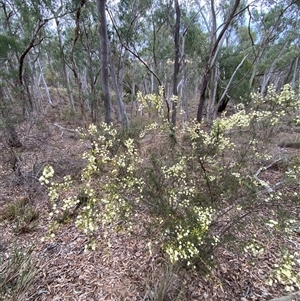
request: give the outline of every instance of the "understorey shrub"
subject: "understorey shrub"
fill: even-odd
[[[144,180],[136,176],[136,168],[141,160],[138,155],[133,139],[127,138],[122,140],[118,137],[116,129],[103,123],[98,129],[95,125],[91,125],[86,133],[80,132],[83,141],[89,140],[91,147],[82,156],[87,162],[85,167],[82,171],[80,180],[75,183],[70,176],[66,176],[61,182],[53,181],[54,171],[50,164],[46,167],[40,180],[41,184],[47,186],[49,198],[52,206],[52,210],[49,215],[53,222],[50,231],[53,238],[59,222],[66,221],[71,217],[75,217],[75,224],[87,234],[91,239],[90,247],[95,248],[93,235],[97,230],[99,226],[109,226],[116,222],[119,227],[122,227],[122,220],[129,222],[136,207],[140,200],[140,193],[136,193],[140,190]]]
[[[82,171],[80,182],[74,183],[70,175],[59,182],[53,180],[53,170],[51,166],[46,167],[40,180],[42,184],[47,186],[52,209],[49,216],[56,226],[51,229],[53,236],[57,225],[57,221],[62,217],[74,218],[76,225],[91,237],[90,246],[94,249],[96,240],[92,237],[100,226],[108,237],[107,229],[116,228],[130,232],[140,213],[148,214],[150,222],[141,221],[156,244],[159,244],[172,263],[180,262],[192,267],[202,263],[206,265],[215,248],[225,243],[230,238],[243,237],[244,233],[239,226],[250,221],[249,217],[253,216],[267,223],[268,216],[260,217],[262,213],[274,212],[293,203],[298,203],[300,163],[294,158],[289,164],[285,163],[279,180],[273,183],[264,177],[264,172],[287,158],[275,158],[264,145],[266,137],[276,134],[281,127],[293,120],[296,125],[300,98],[286,85],[280,94],[276,94],[271,86],[265,98],[255,94],[251,95],[253,100],[248,109],[239,104],[236,114],[228,117],[224,116],[214,121],[209,130],[200,123],[192,122],[186,123],[180,128],[173,128],[163,117],[161,96],[138,97],[142,108],[154,108],[161,121],[145,127],[134,140],[130,135],[119,134],[114,127],[103,124],[99,126],[91,125],[87,133],[80,132],[83,141],[89,141],[91,146],[83,155],[86,160],[86,166]],[[247,233],[249,237],[248,249],[241,245],[241,250],[248,250],[255,240]],[[256,250],[252,255],[260,254]],[[176,136],[170,138],[171,133]]]

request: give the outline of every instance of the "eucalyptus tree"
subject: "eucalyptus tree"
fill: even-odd
[[[153,38],[148,35],[149,30],[154,31],[156,30],[152,28],[154,24],[150,21],[153,15],[152,8],[152,1],[143,1],[121,0],[118,4],[117,8],[114,9],[114,14],[110,13],[110,17],[113,24],[113,29],[119,44],[130,54],[129,56],[125,55],[123,58],[135,57],[146,69],[149,73],[151,77],[151,92],[159,89],[156,89],[157,83],[161,85],[161,80],[156,73],[158,66],[156,58],[155,51],[153,55],[149,55],[149,48],[155,49],[156,45],[150,46],[150,42]],[[156,34],[154,38],[155,40]]]
[[[266,92],[267,86],[272,83],[276,85],[278,90],[281,86],[289,81],[292,73],[294,80],[297,73],[297,59],[299,56],[299,31],[300,27],[299,16],[299,1],[290,0],[290,1],[267,2],[260,6],[256,6],[251,12],[250,16],[252,20],[253,28],[257,33],[258,37],[257,43],[253,44],[254,61],[253,65],[253,69],[249,83],[250,87],[255,87],[259,86],[262,95]]]
[[[56,48],[58,48],[57,54],[57,58],[52,55],[51,58],[49,54],[48,61],[50,63],[53,61],[57,61],[57,59],[61,62],[57,66],[62,72],[62,83],[66,89],[71,107],[71,108],[75,113],[75,104],[71,86],[70,83],[70,79],[68,75],[68,66],[66,62],[67,60],[65,51],[64,46],[65,34],[64,34],[67,22],[66,17],[67,19],[67,14],[63,17],[60,16],[61,11],[67,10],[62,1],[58,2],[55,2],[56,5],[50,1],[49,8],[54,18],[55,24],[54,26],[56,30],[56,36],[53,37],[53,43],[47,45],[55,51]],[[47,66],[51,70],[52,66]],[[56,54],[55,52],[51,54]]]
[[[51,9],[52,14],[55,16],[55,22],[56,34],[53,41],[54,46],[56,50],[55,57],[51,63],[63,71],[62,84],[66,88],[69,98],[72,110],[76,110],[77,105],[79,105],[81,114],[85,123],[88,123],[87,111],[90,111],[92,122],[98,122],[100,118],[99,116],[100,98],[99,92],[101,89],[101,84],[99,83],[101,67],[100,60],[100,52],[98,27],[99,21],[96,3],[88,1],[71,1],[66,4],[61,1],[61,6]],[[60,12],[65,12],[64,17],[59,17]],[[77,96],[75,101],[73,95]],[[73,91],[77,91],[76,95]]]
[[[34,89],[33,77],[37,68],[41,69],[39,58],[39,52],[38,48],[44,37],[44,25],[50,21],[48,17],[44,15],[43,6],[38,4],[34,1],[29,1],[25,3],[21,1],[1,1],[1,18],[3,22],[1,26],[2,43],[5,39],[8,44],[8,48],[4,49],[3,64],[1,79],[1,97],[4,104],[4,115],[8,137],[8,141],[11,146],[21,146],[15,130],[15,122],[12,111],[18,111],[12,109],[12,104],[16,105],[19,103],[14,103],[16,98],[20,101],[23,109],[23,116],[29,113],[36,111],[36,104],[34,100]],[[30,84],[32,89],[30,92]]]
[[[91,111],[92,122],[99,122],[99,90],[101,90],[104,101],[105,111],[105,122],[110,123],[112,119],[111,114],[112,109],[110,97],[109,82],[109,74],[114,78],[112,71],[107,69],[113,65],[108,63],[110,60],[110,53],[105,12],[100,12],[99,7],[106,9],[106,5],[98,2],[96,8],[95,3],[87,1],[74,1],[69,3],[66,9],[70,11],[69,15],[64,19],[63,30],[58,30],[58,36],[60,52],[64,70],[71,70],[78,93],[78,97],[82,115],[86,123],[87,122],[86,111],[87,106]],[[128,120],[122,100],[119,100],[119,105],[122,109],[123,120],[128,124]],[[68,90],[72,87],[68,76],[65,74]],[[101,72],[101,85],[99,85],[99,76]],[[100,48],[99,45],[99,33],[100,35]],[[61,24],[60,19],[57,28]],[[105,28],[102,26],[105,21]],[[86,102],[88,98],[91,102]]]
[[[19,97],[22,101],[23,109],[24,114],[35,110],[35,105],[33,93],[30,93],[29,87],[31,74],[34,74],[34,63],[38,58],[38,46],[42,41],[44,37],[44,32],[43,32],[45,24],[50,20],[43,15],[43,8],[34,1],[23,2],[19,1],[4,1],[2,7],[7,19],[7,29],[10,36],[14,36],[19,43],[20,46],[18,50],[15,54],[17,64],[11,66],[18,74],[17,86],[19,90]]]
[[[181,37],[180,58],[180,62],[182,67],[180,75],[179,89],[179,103],[181,110],[185,112],[185,116],[182,116],[183,120],[189,120],[190,115],[189,112],[189,98],[193,99],[197,99],[200,82],[200,78],[205,65],[206,56],[209,51],[209,34],[205,30],[205,26],[199,10],[197,7],[190,7],[190,5],[186,5],[182,10],[181,27]]]
[[[172,124],[175,125],[176,123],[177,105],[178,101],[179,100],[175,98],[178,97],[178,91],[177,87],[178,83],[178,79],[180,64],[179,59],[180,61],[180,46],[179,42],[180,34],[180,19],[181,15],[180,8],[178,1],[179,0],[174,0],[174,5],[176,17],[175,18],[174,39],[174,64],[173,85],[173,91],[172,112]]]
[[[128,60],[129,66],[133,60],[136,69],[140,73],[144,73],[142,81],[136,85],[146,93],[159,92],[159,86],[164,86],[164,72],[165,62],[173,56],[171,52],[165,51],[172,42],[172,37],[167,23],[168,17],[168,4],[165,4],[160,1],[141,1],[123,0],[119,2],[117,13],[113,14],[111,10],[110,17],[115,35],[120,45],[126,50],[124,58]],[[165,96],[168,119],[170,114],[169,104]],[[159,57],[164,51],[169,57],[165,57],[163,62]],[[166,33],[166,36],[161,37],[162,32]]]
[[[223,22],[218,28],[217,19],[217,13],[216,8],[215,1],[211,0],[209,4],[210,5],[209,14],[210,18],[206,21],[207,29],[210,34],[210,49],[206,61],[206,65],[204,73],[200,87],[200,97],[197,114],[197,121],[202,121],[205,106],[206,98],[207,91],[210,85],[214,85],[217,80],[218,76],[216,66],[218,55],[223,43],[230,25],[236,17],[246,9],[244,1],[239,0],[234,0],[230,1],[229,10],[224,16]],[[211,117],[213,110],[210,109],[213,105],[215,98],[216,89],[213,89],[210,98],[209,105],[209,117]],[[203,12],[202,14],[203,18],[206,18]]]
[[[78,93],[78,97],[81,113],[82,116],[85,124],[87,123],[87,119],[85,111],[85,100],[83,90],[82,80],[80,76],[80,71],[78,67],[77,61],[75,57],[75,50],[77,46],[77,44],[80,40],[82,34],[81,23],[81,19],[82,11],[86,2],[86,0],[82,0],[84,1],[76,1],[71,3],[75,12],[72,14],[74,19],[75,27],[73,32],[73,36],[71,41],[71,45],[70,49],[69,54],[70,65],[69,66],[73,73],[73,74],[77,88]]]
[[[297,74],[297,58],[299,51],[297,53],[297,45],[299,22],[299,8],[292,2],[276,2],[278,3],[257,2],[256,5],[250,6],[241,5],[245,8],[243,11],[248,13],[248,18],[245,18],[245,14],[238,14],[231,22],[225,34],[225,42],[220,49],[215,68],[218,72],[217,77],[211,76],[212,84],[209,88],[209,94],[208,117],[216,118],[217,114],[225,109],[229,100],[235,101],[245,101],[249,100],[251,90],[260,87],[261,94],[264,95],[269,84],[274,84],[279,91],[282,85],[290,81],[296,82]],[[222,3],[223,8],[228,9],[225,2]],[[214,94],[212,89],[216,89]]]
[[[14,86],[14,82],[17,83],[17,74],[12,71],[11,68],[14,63],[13,54],[18,52],[19,46],[14,37],[4,34],[5,24],[1,24],[1,28],[2,32],[0,35],[0,100],[0,105],[1,119],[0,125],[4,127],[7,135],[7,141],[11,147],[18,147],[22,146],[15,129],[15,120],[13,112],[13,103],[14,98],[11,91]]]
[[[112,109],[111,106],[111,102],[108,77],[109,79],[109,71],[108,60],[109,62],[108,45],[107,25],[106,16],[106,0],[97,0],[97,7],[99,15],[99,33],[100,37],[101,57],[101,76],[102,88],[105,110],[105,123],[110,124],[112,120],[111,113]]]
[[[99,110],[100,106],[99,95],[100,85],[99,80],[101,69],[100,59],[101,60],[99,45],[98,18],[96,3],[91,2],[87,2],[85,6],[85,10],[83,12],[83,16],[81,23],[81,36],[80,41],[82,45],[85,54],[82,66],[83,72],[85,69],[87,74],[86,77],[83,73],[84,78],[88,78],[83,82],[84,86],[83,88],[85,93],[89,100],[92,120],[95,123],[99,121]]]
[[[213,118],[215,119],[218,113],[223,112],[226,108],[230,100],[235,108],[236,103],[241,101],[246,102],[248,101],[250,97],[251,89],[248,84],[253,69],[252,58],[253,60],[252,51],[252,44],[249,35],[249,28],[244,24],[242,23],[234,28],[235,32],[231,32],[231,36],[226,39],[226,45],[223,46],[220,51],[218,63],[219,71],[219,78],[216,84],[217,88],[216,95],[216,104],[214,109]],[[255,32],[251,32],[252,40],[256,41]]]

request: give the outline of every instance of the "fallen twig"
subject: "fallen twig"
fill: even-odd
[[[260,185],[264,187],[269,194],[273,193],[274,191],[268,183],[262,180],[258,177],[261,172],[267,170],[275,165],[279,162],[282,161],[282,158],[279,159],[273,162],[267,166],[259,168],[257,172],[255,173],[254,177],[260,184]],[[280,184],[278,183],[274,186],[278,186]]]
[[[56,123],[54,123],[54,127],[55,126],[61,129],[62,131],[62,134],[61,135],[62,137],[64,132],[63,131],[67,131],[68,132],[77,134],[77,130],[71,129],[66,128]]]

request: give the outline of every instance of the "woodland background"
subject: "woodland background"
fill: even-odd
[[[257,1],[229,0],[224,1],[144,0],[97,1],[81,0],[0,0],[0,128],[1,132],[0,229],[0,300],[266,300],[298,291],[300,287],[299,155],[300,71],[300,0]],[[292,294],[288,298],[297,300],[298,294]]]

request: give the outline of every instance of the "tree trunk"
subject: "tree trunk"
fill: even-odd
[[[117,99],[118,117],[119,122],[121,122],[124,128],[129,126],[129,120],[127,115],[125,106],[123,102],[119,87],[117,80],[115,68],[110,47],[109,40],[107,44],[108,46],[109,58],[110,64],[110,68],[112,80]]]
[[[299,57],[297,57],[295,61],[295,63],[293,77],[291,85],[292,89],[294,90],[296,89],[297,77],[297,73],[299,73],[298,69]]]
[[[26,114],[26,110],[27,102],[26,100],[28,100],[31,112],[33,110],[33,106],[32,99],[30,94],[28,94],[28,99],[26,99],[26,92],[30,93],[29,92],[29,90],[26,86],[24,75],[24,73],[26,58],[31,50],[42,42],[42,39],[39,38],[39,33],[43,27],[47,24],[50,19],[43,19],[45,20],[40,20],[38,24],[36,26],[28,44],[20,56],[18,64],[19,64],[18,69],[18,80],[20,91],[20,99],[22,100],[23,104],[23,114]],[[23,32],[24,30],[20,21],[20,27],[22,28]],[[33,70],[30,71],[33,72]]]
[[[176,20],[174,36],[174,45],[175,51],[174,64],[173,85],[173,89],[172,110],[172,116],[171,120],[174,127],[176,124],[176,120],[178,99],[178,88],[177,90],[178,82],[178,77],[180,64],[179,61],[179,44],[180,24],[180,9],[179,5],[178,0],[175,0],[174,2],[176,14]]]
[[[108,64],[108,46],[107,25],[105,8],[106,6],[106,0],[97,0],[97,6],[99,17],[99,33],[100,37],[101,59],[101,71],[102,89],[104,101],[105,111],[105,121],[108,125],[112,122],[111,113],[112,108],[111,107],[111,102],[109,88],[109,83],[108,79],[109,75]]]
[[[20,141],[15,128],[15,124],[12,117],[13,116],[10,104],[8,103],[6,98],[3,92],[3,89],[0,85],[0,105],[3,109],[1,110],[1,114],[3,118],[5,121],[5,133],[6,143],[11,147],[15,147],[17,148],[22,147],[22,143]]]
[[[138,109],[135,97],[136,89],[135,79],[136,65],[136,61],[134,57],[133,59],[133,66],[131,76],[131,102],[132,106],[131,111],[131,116],[138,116],[137,115]],[[134,115],[133,114],[134,112]]]
[[[183,70],[182,81],[180,97],[183,111],[185,112],[185,116],[183,116],[183,122],[188,121],[189,121],[188,99],[188,94],[187,75],[187,63],[185,53],[185,35],[183,35],[182,40],[182,51],[181,58],[183,66]]]
[[[92,49],[89,40],[89,38],[86,25],[83,22],[83,24],[84,33],[86,37],[86,41],[87,42],[81,41],[85,49],[87,56],[87,72],[88,76],[86,78],[90,79],[89,80],[89,84],[87,81],[86,86],[87,94],[89,94],[91,99],[89,105],[91,113],[92,122],[97,124],[99,116],[98,115],[98,111],[99,107],[98,102],[96,95],[96,89],[95,84],[97,77],[94,73],[93,68]],[[90,93],[88,87],[88,85],[90,88]]]
[[[212,72],[210,77],[209,90],[209,102],[207,108],[207,118],[209,119],[213,119],[214,114],[214,110],[216,99],[217,90],[219,77],[220,75],[219,65],[218,62],[217,62],[212,69]]]
[[[63,79],[66,85],[68,95],[71,107],[74,113],[75,111],[75,106],[72,91],[70,85],[69,78],[67,72],[67,68],[65,60],[65,54],[64,54],[62,38],[61,31],[59,25],[59,21],[57,17],[55,17],[56,26],[58,38],[60,55],[61,61],[62,63]]]
[[[233,7],[228,18],[224,24],[220,34],[216,38],[217,31],[211,31],[211,44],[209,56],[208,60],[206,64],[206,68],[205,73],[202,80],[200,91],[200,97],[197,114],[197,121],[201,123],[203,116],[204,108],[206,97],[206,93],[208,86],[210,82],[211,75],[211,71],[214,66],[219,50],[224,40],[225,34],[231,22],[235,18],[237,9],[240,3],[240,0],[235,0]],[[211,7],[213,20],[213,24],[216,24],[216,16],[214,8],[214,0],[211,0]]]
[[[46,82],[44,75],[42,66],[41,65],[39,58],[37,61],[40,71],[40,77],[44,86],[46,94],[48,101],[49,104],[52,104],[52,102],[50,94],[47,83]]]
[[[231,76],[231,77],[226,87],[225,88],[223,93],[219,100],[217,105],[215,109],[213,119],[216,119],[218,111],[219,112],[225,110],[227,104],[227,100],[226,102],[224,101],[225,97],[227,94],[233,79],[235,75],[244,62],[248,56],[248,53],[242,60],[240,63],[236,68]],[[222,109],[222,110],[219,109],[223,108]]]
[[[197,121],[200,122],[202,121],[203,117],[204,108],[206,95],[206,92],[209,81],[208,79],[210,74],[210,70],[207,70],[209,69],[208,67],[201,83],[200,95],[200,99],[198,107],[197,116]]]
[[[82,7],[85,3],[86,2],[82,1],[81,6],[77,9],[76,13],[76,17],[75,21],[76,25],[75,30],[74,37],[69,57],[70,57],[71,65],[73,66],[71,66],[75,80],[78,90],[78,95],[80,106],[82,117],[84,122],[84,126],[88,125],[87,124],[87,119],[85,111],[85,105],[84,100],[82,83],[77,65],[75,61],[74,54],[76,44],[81,35],[80,24],[81,9]]]

